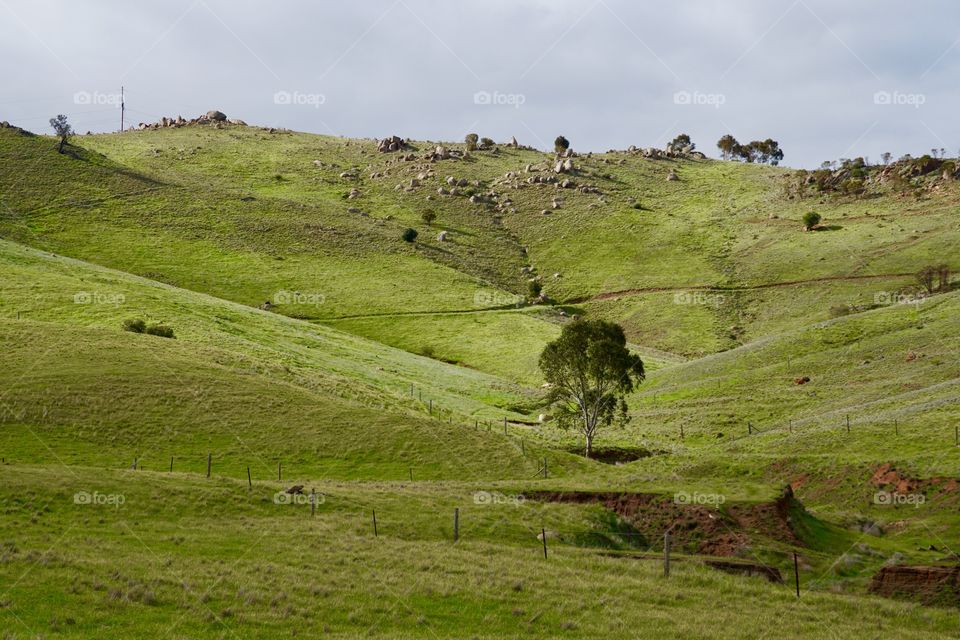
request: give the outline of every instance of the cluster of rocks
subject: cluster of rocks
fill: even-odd
[[[245,121],[237,119],[230,120],[222,111],[212,110],[200,116],[188,120],[179,115],[175,118],[171,117],[162,117],[160,121],[153,123],[139,123],[137,129],[142,130],[168,128],[177,128],[185,126],[204,125],[214,125],[221,126],[225,124],[230,124],[242,126],[247,126]]]
[[[405,149],[407,146],[407,142],[398,136],[394,135],[378,141],[377,150],[382,153],[387,153],[396,152]]]
[[[885,166],[876,173],[874,179],[877,183],[883,184],[896,178],[903,179],[910,179],[939,173],[939,177],[945,180],[957,179],[960,175],[960,171],[953,162],[945,165],[944,159],[925,156],[920,158],[903,159]],[[850,169],[837,169],[832,177],[835,182],[842,182],[850,177]]]
[[[669,158],[678,159],[705,159],[706,155],[698,151],[694,150],[693,145],[686,145],[677,149],[669,145],[666,149],[660,149],[653,147],[639,148],[632,145],[625,151],[632,155],[638,155],[645,158],[656,159],[665,159]],[[610,150],[610,153],[617,153],[617,150]]]
[[[26,130],[11,124],[5,120],[0,123],[0,129],[9,129],[17,133],[24,135],[33,135],[32,133]]]
[[[463,159],[471,157],[469,151],[462,151],[455,149],[449,149],[441,145],[439,145],[424,155],[424,159],[430,162],[435,162],[440,160],[457,159]]]
[[[466,150],[452,149],[442,145],[436,145],[426,152],[420,158],[432,162],[442,160],[470,158],[470,152]],[[377,151],[384,153],[390,153],[402,151],[410,147],[409,141],[394,135],[377,141]],[[482,144],[476,148],[483,150],[491,150],[495,156],[499,153],[498,149],[487,144]],[[518,149],[530,149],[518,144],[515,137],[505,146]],[[409,153],[399,159],[406,161],[413,161],[419,158],[414,153]]]

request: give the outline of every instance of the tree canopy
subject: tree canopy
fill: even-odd
[[[617,324],[601,320],[576,320],[564,326],[560,336],[545,347],[540,357],[539,366],[551,388],[549,399],[553,405],[556,417],[561,427],[578,429],[585,437],[585,456],[590,457],[595,436],[600,428],[614,424],[623,425],[629,420],[625,398],[645,376],[643,361],[626,348],[626,339],[622,328]]]

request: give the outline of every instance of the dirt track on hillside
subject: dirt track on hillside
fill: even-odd
[[[847,281],[854,281],[908,277],[913,277],[914,273],[886,273],[880,274],[845,276],[827,276],[816,278],[749,285],[732,285],[728,286],[708,285],[694,285],[678,287],[650,287],[634,288],[597,294],[590,297],[574,298],[563,301],[568,304],[576,304],[585,302],[605,300],[618,297],[648,293],[692,291],[699,291],[736,292],[795,286],[828,282]]]

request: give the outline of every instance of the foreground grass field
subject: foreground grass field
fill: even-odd
[[[276,504],[272,498],[279,485],[258,482],[252,491],[236,482],[129,472],[2,466],[0,500],[4,513],[0,623],[10,638],[35,636],[121,638],[137,635],[180,637],[483,637],[634,637],[649,635],[734,638],[765,636],[775,618],[777,636],[802,637],[873,634],[897,638],[954,638],[957,614],[888,600],[807,592],[798,600],[790,587],[718,573],[693,561],[677,561],[668,580],[657,562],[607,557],[590,550],[552,543],[546,560],[535,534],[540,525],[582,527],[575,515],[558,511],[526,510],[527,522],[519,524],[515,506],[465,505],[464,492],[413,485],[370,486],[319,485],[324,500],[312,517],[308,505]],[[452,542],[452,506],[464,506],[460,541]],[[111,498],[112,504],[76,504],[78,490]],[[505,543],[499,538],[510,532],[523,535],[523,543]],[[371,510],[377,510],[380,537],[373,537]]]

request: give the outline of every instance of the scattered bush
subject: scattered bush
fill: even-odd
[[[429,226],[437,219],[437,214],[432,211],[427,210],[421,216],[421,220]]]
[[[943,264],[925,267],[918,272],[916,277],[920,285],[929,293],[933,293],[937,291],[943,292],[947,291],[951,288],[950,281],[951,272],[949,265]]]
[[[415,241],[418,236],[418,232],[412,228],[407,228],[402,232],[401,236],[404,241],[411,243]]]
[[[60,114],[48,121],[58,139],[58,153],[64,153],[64,146],[68,144],[70,138],[74,135],[74,131],[68,121],[67,116]]]
[[[466,151],[476,151],[478,147],[478,142],[479,138],[478,134],[474,133],[468,133],[465,137]]]
[[[677,152],[685,150],[693,151],[695,148],[695,143],[693,143],[689,135],[685,133],[681,133],[674,138],[667,146],[670,150]]]
[[[845,316],[849,315],[854,312],[850,305],[844,304],[834,305],[829,308],[829,314],[831,318],[836,318]]]
[[[492,139],[487,137],[480,138],[480,148],[485,150],[495,147],[495,143]]]
[[[154,324],[146,327],[145,333],[151,335],[168,338],[175,338],[173,329],[164,325]]]
[[[538,280],[531,280],[528,284],[528,292],[530,298],[535,298],[539,297],[542,291],[542,283]]]
[[[123,329],[135,333],[146,334],[169,338],[175,338],[173,329],[164,325],[158,324],[147,325],[143,319],[136,318],[134,319],[128,319],[123,322]]]
[[[562,154],[566,152],[570,147],[570,143],[564,136],[560,135],[555,140],[555,152],[558,154]]]
[[[804,214],[803,218],[803,222],[805,230],[809,231],[814,229],[820,223],[822,219],[819,213],[811,211]]]
[[[146,324],[144,320],[140,319],[128,319],[123,322],[123,328],[124,330],[136,333],[144,333],[146,330]]]

